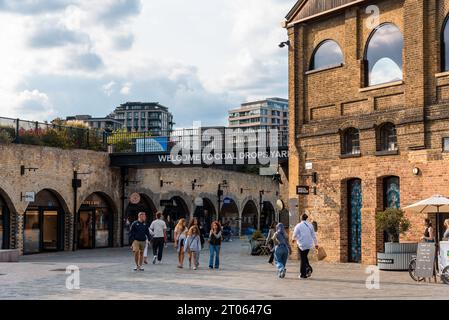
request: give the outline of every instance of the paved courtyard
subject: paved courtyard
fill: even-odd
[[[449,286],[441,284],[416,284],[404,272],[382,272],[380,276],[381,282],[379,290],[367,290],[365,268],[359,265],[347,264],[314,263],[315,272],[312,279],[304,281],[297,279],[298,261],[289,262],[286,280],[278,279],[274,268],[266,262],[266,257],[253,257],[248,254],[248,246],[242,240],[223,244],[222,253],[222,269],[218,271],[211,271],[207,268],[208,250],[203,251],[199,270],[177,269],[175,250],[169,245],[162,265],[148,265],[144,272],[136,273],[132,271],[131,254],[127,248],[103,249],[84,251],[44,254],[22,257],[21,262],[12,264],[0,263],[0,299],[182,299],[218,299],[222,300],[267,299],[449,299]],[[77,265],[80,270],[80,290],[67,290],[65,268],[70,265]]]

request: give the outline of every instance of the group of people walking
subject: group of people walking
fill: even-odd
[[[307,221],[308,217],[306,213],[301,216],[301,222],[295,226],[292,241],[298,246],[301,260],[299,279],[308,279],[312,274],[313,270],[309,262],[308,256],[311,249],[315,248],[318,249],[318,243],[315,231],[313,225]],[[292,249],[288,239],[288,235],[283,224],[281,223],[272,223],[266,242],[267,246],[272,250],[268,261],[271,265],[275,262],[277,269],[277,276],[282,279],[285,278],[287,270],[286,267],[289,255],[292,253]]]
[[[153,221],[149,227],[146,221],[146,214],[142,212],[138,214],[138,220],[134,222],[131,226],[129,234],[129,240],[132,245],[131,247],[134,253],[134,258],[136,266],[133,271],[144,271],[143,264],[148,264],[148,253],[150,245],[152,245],[153,251],[153,264],[162,262],[164,248],[167,243],[167,226],[159,211],[156,215],[156,220]],[[200,255],[205,243],[205,239],[199,222],[197,218],[193,218],[188,225],[186,219],[182,218],[177,224],[174,231],[174,246],[177,252],[178,258],[178,268],[184,268],[184,262],[186,254],[188,255],[189,269],[197,270],[199,266]],[[209,269],[219,269],[220,265],[220,254],[221,244],[223,240],[222,227],[218,221],[214,221],[211,226],[211,230],[209,236],[209,248],[210,252]]]
[[[153,250],[153,264],[162,262],[164,248],[167,242],[167,227],[160,211],[156,215],[156,219],[148,226],[145,213],[140,212],[137,220],[131,226],[129,234],[136,266],[133,271],[144,271],[143,264],[148,264],[148,252],[151,243]],[[193,218],[188,225],[186,219],[182,218],[178,222],[174,230],[174,247],[177,253],[178,263],[177,268],[184,269],[184,262],[187,253],[189,269],[197,270],[200,263],[200,256],[204,247],[205,241],[200,224],[197,218]],[[310,277],[313,271],[308,258],[309,253],[314,247],[318,249],[318,242],[313,225],[307,221],[309,217],[303,213],[300,223],[294,228],[292,242],[298,246],[301,259],[299,279],[306,279]],[[271,250],[269,264],[275,262],[278,277],[282,279],[286,277],[286,265],[292,249],[285,227],[282,223],[273,223],[268,234],[267,243]],[[221,245],[224,238],[222,227],[219,221],[214,221],[211,225],[209,236],[209,269],[220,269],[220,257]]]

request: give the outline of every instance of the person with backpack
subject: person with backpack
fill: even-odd
[[[286,272],[287,271],[286,266],[289,255],[291,252],[291,248],[288,242],[288,236],[282,223],[279,223],[276,227],[276,231],[272,238],[274,246],[274,254],[275,258],[276,266],[278,270],[278,277],[282,279],[285,278]]]
[[[313,270],[310,264],[308,259],[308,255],[311,249],[315,246],[316,249],[318,249],[318,243],[315,231],[313,225],[308,222],[308,215],[304,213],[301,217],[301,222],[298,224],[296,226],[293,233],[293,241],[297,241],[296,242],[300,251],[301,264],[300,265],[300,272],[299,279],[306,279],[310,277]]]
[[[151,237],[148,227],[145,222],[146,218],[146,214],[143,212],[138,213],[138,220],[134,222],[131,226],[129,233],[129,241],[132,245],[132,249],[134,253],[134,258],[136,266],[133,270],[136,271],[144,271],[143,266],[142,268],[143,262],[143,258],[144,252],[147,242]]]
[[[194,265],[193,270],[197,270],[197,269],[199,265],[199,261],[200,253],[202,249],[200,237],[200,233],[199,228],[195,225],[193,225],[189,230],[185,245],[185,252],[188,252],[189,258],[189,267],[191,270],[192,266],[192,261]]]
[[[268,263],[273,265],[275,248],[273,241],[273,237],[276,232],[277,223],[274,221],[273,221],[270,227],[266,241],[265,245],[270,249],[270,254],[269,258]]]
[[[209,269],[219,269],[219,258],[222,240],[223,240],[223,237],[220,224],[218,221],[214,221],[211,225],[211,229],[209,237],[209,248],[210,254],[209,265]]]

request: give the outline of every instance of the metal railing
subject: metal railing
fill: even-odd
[[[107,151],[106,137],[105,133],[101,131],[92,129],[59,125],[55,124],[0,117],[0,143],[12,143],[43,146],[54,147],[66,149],[84,149],[98,151]]]
[[[132,132],[120,131],[107,134],[107,144],[111,153],[160,153],[169,152],[176,144],[176,148],[192,150],[202,150],[206,147],[215,151],[220,150],[224,151],[228,150],[245,149],[257,149],[261,147],[265,147],[269,149],[279,148],[285,150],[288,146],[288,131],[267,130],[243,131],[221,127],[223,128],[218,128],[182,129],[170,131],[160,131]]]
[[[122,130],[111,132],[79,127],[67,126],[49,123],[44,123],[19,119],[0,117],[0,143],[11,143],[32,145],[54,147],[66,149],[84,149],[98,151],[108,151],[112,153],[163,153],[170,152],[174,146],[184,149],[195,150],[202,150],[206,147],[215,151],[220,150],[224,151],[240,149],[259,149],[260,147],[285,149],[288,145],[288,131],[266,130],[250,130],[244,131],[222,127],[213,128],[183,129],[167,131],[153,130],[142,132],[130,132]]]

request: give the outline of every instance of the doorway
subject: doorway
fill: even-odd
[[[43,252],[51,252],[64,250],[64,212],[61,207],[58,199],[50,190],[43,190],[36,195],[35,202],[30,203],[24,215],[24,254],[31,254]]]
[[[349,250],[348,261],[355,263],[360,263],[362,259],[362,216],[361,212],[362,206],[362,188],[360,179],[354,179],[349,181],[347,187],[348,193],[348,226],[349,236],[348,234],[349,244],[348,248]]]
[[[78,218],[78,249],[88,249],[112,247],[113,223],[113,216],[111,208],[104,197],[95,193],[87,198],[83,203],[79,211]]]
[[[9,247],[9,219],[10,215],[9,214],[9,210],[5,203],[5,202],[0,196],[0,249],[8,249]]]

